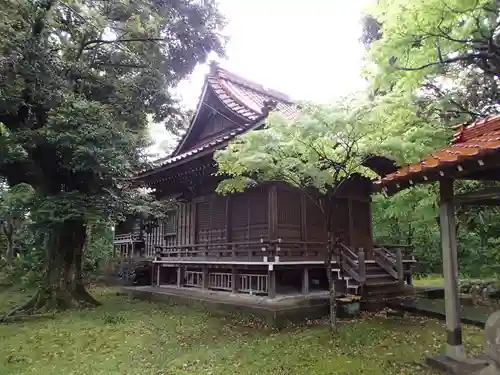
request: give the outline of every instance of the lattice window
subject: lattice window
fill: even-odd
[[[286,189],[278,189],[277,193],[278,207],[278,224],[287,224],[291,225],[300,226],[301,224],[301,206],[300,208],[301,197],[299,192],[294,191]]]
[[[210,243],[225,242],[226,240],[226,197],[220,196],[216,196],[211,202],[211,215],[210,238]]]
[[[268,190],[264,188],[257,188],[247,193],[250,201],[248,201],[250,213],[250,224],[253,225],[268,224],[268,211],[269,201]]]
[[[167,236],[171,236],[176,235],[177,231],[177,220],[178,216],[177,214],[177,210],[171,210],[166,213],[166,218],[164,222],[164,235]]]
[[[199,243],[208,241],[209,237],[210,223],[211,217],[211,205],[210,201],[203,201],[205,202],[200,202],[196,204],[196,242]]]
[[[236,242],[241,241],[245,241],[249,239],[249,233],[248,229],[249,219],[249,206],[248,193],[242,194],[237,194],[231,197],[231,237],[232,241]]]

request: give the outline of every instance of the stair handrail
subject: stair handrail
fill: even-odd
[[[339,251],[338,254],[341,270],[345,271],[352,277],[362,285],[366,282],[366,270],[365,265],[364,252],[360,251],[358,255],[342,242],[337,243]]]
[[[357,261],[358,256],[347,246],[344,244],[340,242],[337,244],[341,247],[341,251],[344,253],[347,253],[351,258],[352,259]]]
[[[373,249],[374,257],[375,262],[382,268],[390,275],[395,279],[396,279],[402,284],[404,284],[404,278],[403,257],[401,249],[396,249],[395,254],[390,251],[383,246],[379,246]]]

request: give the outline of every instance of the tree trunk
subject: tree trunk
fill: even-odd
[[[326,268],[327,276],[329,287],[329,300],[330,312],[329,317],[330,327],[331,333],[336,332],[337,326],[337,307],[336,300],[335,281],[332,274],[332,262],[334,255],[334,244],[332,240],[332,236],[329,232],[328,239],[327,255],[326,264]]]
[[[8,315],[20,313],[34,313],[32,312],[96,306],[100,304],[87,291],[82,279],[82,270],[83,250],[86,232],[84,222],[79,220],[67,220],[63,224],[53,227],[45,242],[46,250],[46,263],[44,276],[36,294],[28,303],[15,310]]]
[[[2,228],[6,238],[7,242],[6,256],[6,260],[8,264],[11,264],[14,257],[14,233],[12,224],[8,223],[9,222],[5,222],[2,224]]]

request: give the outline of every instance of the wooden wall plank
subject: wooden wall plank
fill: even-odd
[[[307,239],[307,218],[306,214],[307,200],[309,199],[306,195],[302,193],[301,195],[300,206],[301,226],[301,232],[300,237],[301,241],[306,241]]]
[[[268,206],[268,239],[273,240],[277,239],[277,232],[276,234],[278,217],[277,212],[277,185],[271,185],[268,190],[269,201]]]

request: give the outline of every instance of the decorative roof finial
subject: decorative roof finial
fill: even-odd
[[[217,75],[217,72],[219,68],[219,63],[217,61],[213,60],[211,60],[209,64],[210,68],[210,75],[214,76]]]
[[[265,100],[263,103],[263,108],[262,106],[261,110],[264,115],[268,115],[270,111],[274,110],[275,109],[277,105],[277,101],[273,100]]]

